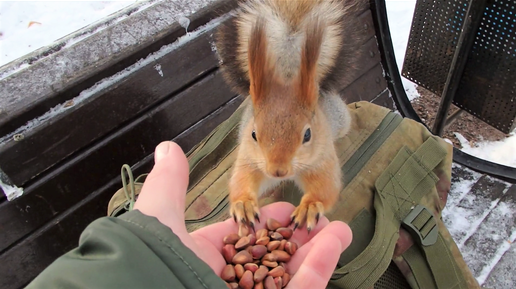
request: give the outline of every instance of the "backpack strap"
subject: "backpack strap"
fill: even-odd
[[[410,233],[419,247],[408,251],[404,254],[413,272],[415,278],[422,288],[435,288],[467,288],[465,279],[439,230],[437,218],[429,209],[419,204],[422,197],[429,192],[429,188],[434,186],[437,178],[432,171],[446,156],[446,152],[432,136],[413,154],[406,148],[402,149],[396,158],[383,174],[376,181],[377,196],[383,199],[396,216],[396,220],[400,220],[403,227]]]
[[[369,244],[355,259],[335,271],[330,282],[330,287],[346,288],[371,288],[390,265],[396,243],[399,237],[399,228],[403,225],[409,232],[413,233],[414,239],[421,244],[426,256],[440,256],[436,258],[424,258],[438,261],[428,261],[432,273],[431,284],[437,284],[437,288],[467,288],[454,286],[465,284],[463,276],[456,270],[450,270],[457,266],[440,236],[435,218],[429,210],[419,204],[422,197],[429,193],[439,179],[432,171],[445,159],[447,152],[437,141],[434,137],[429,137],[414,153],[404,146],[385,170],[376,180],[375,187],[374,207],[376,215],[374,235]],[[421,275],[417,272],[425,271],[415,268],[414,274]],[[425,282],[423,288],[431,288]],[[416,262],[412,262],[413,266],[417,266]]]

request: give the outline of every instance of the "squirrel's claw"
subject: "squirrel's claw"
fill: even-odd
[[[259,217],[260,216],[258,206],[256,202],[252,200],[246,200],[244,201],[237,201],[232,203],[230,209],[230,213],[238,224],[240,229],[241,234],[245,234],[245,230],[243,230],[242,226],[248,226],[254,231],[256,221],[260,222]]]
[[[306,228],[309,234],[316,226],[320,218],[324,213],[324,205],[320,202],[304,202],[302,201],[300,205],[296,208],[292,214],[292,219],[291,223],[295,222],[294,230],[305,225],[306,223]]]
[[[256,213],[256,211],[254,216],[255,218],[258,222],[259,224],[260,222],[259,213]]]

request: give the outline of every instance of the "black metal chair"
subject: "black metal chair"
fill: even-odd
[[[402,72],[403,76],[442,97],[435,123],[431,130],[435,134],[441,136],[445,127],[449,108],[452,102],[456,105],[503,132],[508,133],[516,127],[516,6],[513,1],[505,0],[481,1],[473,0],[447,1],[431,0],[418,0],[416,6]],[[398,68],[395,61],[385,7],[383,1],[376,1],[377,30],[379,28],[379,44],[386,69],[388,82],[398,109],[403,115],[419,122],[424,123],[414,110],[403,88]],[[516,182],[516,168],[502,165],[475,157],[454,148],[454,161],[475,170],[512,182]]]

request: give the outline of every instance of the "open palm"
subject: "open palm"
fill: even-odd
[[[191,233],[187,232],[184,221],[185,199],[188,182],[188,162],[182,150],[177,144],[170,142],[164,142],[157,147],[155,155],[156,164],[147,178],[134,208],[147,215],[156,217],[160,222],[169,227],[181,240],[190,249],[219,275],[226,263],[221,253],[224,236],[238,231],[237,224],[231,219],[208,226]],[[352,237],[350,228],[344,223],[336,221],[330,223],[327,218],[322,217],[315,229],[308,234],[305,228],[296,230],[290,239],[300,246],[296,253],[288,263],[287,269],[289,273],[294,276],[286,288],[325,288],[336,265],[341,252],[349,246]],[[295,208],[291,203],[279,202],[262,207],[260,212],[262,221],[272,217],[285,226],[290,222],[290,215]],[[265,222],[256,224],[256,230],[264,228]]]

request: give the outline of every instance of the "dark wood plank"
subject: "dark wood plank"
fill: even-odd
[[[383,71],[381,63],[377,62],[377,64],[367,72],[343,90],[341,92],[341,96],[345,99],[347,103],[364,100],[365,101],[372,101],[381,93],[387,88],[387,84],[385,78],[383,78]]]
[[[481,175],[480,177],[471,188],[469,192],[461,196],[458,202],[456,203],[449,202],[446,209],[458,213],[464,216],[464,219],[444,219],[445,225],[449,228],[452,235],[459,248],[461,248],[468,238],[472,236],[477,228],[475,227],[482,223],[482,221],[492,209],[493,202],[497,202],[502,196],[504,191],[507,187],[507,184],[489,176],[485,175]],[[473,227],[456,230],[453,228],[463,228],[464,221],[473,225]]]
[[[389,90],[387,89],[386,89],[375,98],[372,100],[371,101],[372,103],[389,108],[389,109],[394,110],[395,108],[395,104],[391,94]]]
[[[120,177],[114,177],[109,182],[93,192],[83,200],[47,223],[44,227],[40,228],[29,237],[0,255],[0,288],[20,288],[29,282],[58,257],[77,246],[79,236],[86,226],[94,220],[105,215],[109,199],[121,186]],[[172,140],[179,144],[185,152],[189,150],[206,136],[219,124],[228,118],[242,102],[242,97],[234,97],[214,112],[177,136]],[[147,173],[153,164],[153,152],[132,167],[135,172],[143,170]]]
[[[66,48],[66,42],[60,43],[48,51],[40,51],[41,57],[32,56],[20,61],[31,66],[0,81],[0,94],[5,94],[10,96],[0,99],[0,106],[3,110],[0,114],[0,136],[6,135],[20,127],[29,121],[43,114],[53,107],[74,97],[97,82],[120,71],[159,49],[164,45],[174,42],[179,37],[185,35],[185,29],[176,22],[176,16],[170,13],[184,13],[190,20],[188,28],[191,31],[236,7],[237,0],[217,0],[200,9],[194,4],[187,0],[178,0],[159,3],[145,11],[131,15],[134,11],[129,11],[127,19],[122,19],[115,25],[110,26],[84,39],[79,43]],[[145,33],[131,35],[131,31],[137,32],[145,28]],[[40,77],[49,74],[48,78]]]
[[[516,259],[516,240],[508,238],[505,245],[509,247],[488,275],[486,281],[483,285],[486,288],[516,288],[516,278],[514,278],[514,262]],[[516,185],[512,185],[506,194],[507,198],[512,197],[509,206],[513,211],[516,210]],[[512,218],[513,230],[516,226],[515,220],[516,216],[510,214],[510,213],[503,216],[502,222],[510,222],[507,218]],[[504,249],[504,244],[497,249]],[[513,233],[511,237],[514,237]]]
[[[513,185],[512,188],[504,187],[505,194],[498,199],[494,200],[496,206],[490,209],[488,214],[483,220],[474,233],[464,242],[464,246],[461,249],[463,256],[465,260],[471,260],[469,267],[475,276],[480,276],[483,271],[490,268],[490,266],[493,262],[497,262],[497,252],[499,248],[503,247],[506,242],[510,239],[516,225],[516,219],[507,208],[516,208],[516,185]],[[474,202],[476,203],[482,200],[475,198]],[[482,259],[478,259],[479,254],[481,253]],[[489,205],[494,204],[491,201]]]
[[[514,260],[516,260],[516,244],[512,243],[508,251],[507,250],[488,277],[486,281],[483,285],[483,288],[516,288],[516,279],[514,276]]]
[[[235,96],[226,85],[219,72],[214,72],[181,93],[169,99],[163,103],[87,149],[79,153],[50,173],[44,176],[26,189],[24,195],[10,202],[6,202],[0,205],[0,221],[1,231],[10,233],[0,235],[0,252],[4,250],[22,237],[38,228],[50,219],[72,206],[118,174],[123,163],[135,163],[153,151],[155,146],[162,140],[171,139],[200,120],[205,117]]]
[[[87,101],[72,106],[60,115],[53,118],[36,129],[24,134],[24,139],[20,141],[10,140],[0,148],[0,167],[9,177],[13,183],[20,187],[36,176],[50,168],[68,156],[109,133],[121,124],[143,113],[151,106],[198,79],[208,72],[216,68],[218,63],[215,53],[211,48],[212,36],[215,26],[200,35],[196,38],[130,74],[109,87],[90,96]],[[155,67],[159,63],[163,77],[158,72]]]
[[[361,30],[363,42],[359,52],[357,55],[357,63],[359,63],[358,69],[350,72],[351,74],[346,77],[347,81],[342,83],[342,89],[350,85],[358,78],[366,72],[372,67],[376,64],[378,57],[371,58],[371,51],[377,53],[378,50],[375,37],[374,25],[371,12],[370,10],[363,11],[358,17],[359,20],[356,29]]]

